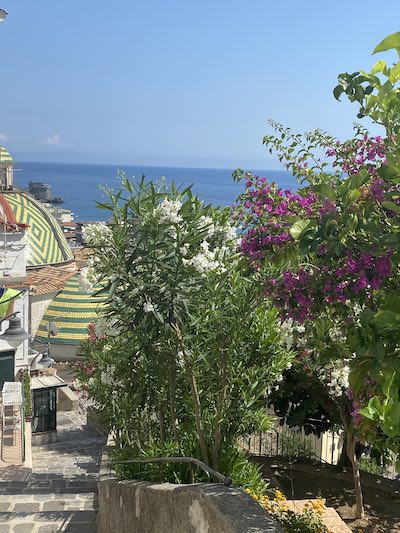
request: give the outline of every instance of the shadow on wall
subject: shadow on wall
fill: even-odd
[[[217,484],[174,485],[169,483],[157,484],[134,481],[125,481],[119,482],[107,468],[107,456],[104,452],[98,483],[98,502],[97,533],[106,533],[117,531],[124,533],[158,533],[162,531],[172,531],[176,533],[186,533],[190,531],[196,533],[249,533],[283,533],[281,527],[248,495],[238,488],[232,488]]]

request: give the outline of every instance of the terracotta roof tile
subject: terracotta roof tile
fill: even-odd
[[[29,276],[29,282],[31,293],[35,295],[47,294],[62,291],[67,280],[76,273],[74,272],[69,272],[65,269],[58,267],[47,266],[35,272],[32,272]]]

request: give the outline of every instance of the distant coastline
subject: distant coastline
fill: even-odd
[[[20,161],[14,176],[14,185],[26,188],[29,181],[39,181],[50,185],[54,195],[64,198],[63,207],[74,212],[76,220],[108,220],[109,212],[96,208],[96,202],[103,202],[107,197],[99,188],[100,186],[115,189],[119,187],[120,179],[117,175],[118,171],[123,171],[130,177],[139,177],[144,174],[149,178],[158,179],[163,176],[170,183],[173,179],[179,185],[188,185],[193,184],[194,191],[206,201],[215,205],[231,205],[243,189],[243,185],[234,182],[231,176],[234,169],[148,166],[77,163],[56,163],[24,161]],[[294,177],[289,172],[281,170],[271,170],[249,169],[276,182],[284,188],[297,188],[297,183]]]

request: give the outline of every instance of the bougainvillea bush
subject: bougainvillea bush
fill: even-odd
[[[357,439],[399,452],[400,443],[400,352],[399,348],[400,326],[399,264],[400,240],[400,174],[397,113],[399,98],[400,62],[390,68],[380,60],[370,74],[341,75],[334,96],[344,93],[361,103],[360,115],[368,115],[385,127],[387,135],[372,136],[358,125],[353,139],[342,142],[320,131],[301,136],[275,122],[270,122],[277,133],[264,138],[264,143],[301,180],[302,186],[295,192],[283,189],[261,177],[237,170],[234,177],[245,181],[245,192],[240,196],[235,215],[244,228],[241,250],[251,266],[263,276],[262,291],[276,306],[285,325],[290,324],[305,354],[310,351],[328,378],[321,376],[337,401],[347,435],[348,454],[354,465],[355,482],[359,483],[354,451]],[[376,51],[400,47],[400,33],[383,42]],[[362,499],[358,493],[358,514],[362,514]],[[276,275],[271,275],[271,263],[275,268]]]
[[[162,455],[193,455],[229,475],[235,468],[232,462],[242,461],[235,448],[239,438],[267,428],[266,404],[269,388],[282,374],[293,356],[281,339],[281,329],[278,314],[257,292],[256,274],[242,269],[236,229],[229,217],[229,210],[222,210],[206,205],[188,189],[182,191],[143,179],[134,181],[124,179],[121,191],[109,194],[109,203],[104,206],[114,218],[109,227],[88,227],[86,238],[93,252],[91,263],[82,276],[89,291],[100,281],[109,295],[104,315],[96,327],[91,327],[89,339],[81,349],[84,359],[79,375],[90,396],[108,417],[110,430],[114,432],[116,448],[128,458]],[[178,479],[176,469],[168,479]],[[180,479],[191,481],[188,475]]]

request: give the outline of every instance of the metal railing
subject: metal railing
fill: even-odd
[[[280,428],[280,427],[264,433],[257,434],[245,439],[241,439],[240,446],[247,451],[256,456],[261,456],[274,457],[279,456],[291,458],[298,458],[309,459],[320,463],[337,464],[342,445],[342,439],[340,435],[332,432],[321,433],[319,436],[311,433],[307,435],[302,431],[294,431],[287,428]]]
[[[136,465],[154,464],[177,463],[185,463],[193,465],[198,467],[208,474],[211,477],[213,477],[226,486],[232,486],[232,481],[231,477],[225,476],[216,470],[199,460],[195,458],[189,457],[159,457],[161,458],[145,459],[122,460],[110,461],[106,464],[110,466],[129,464]]]

